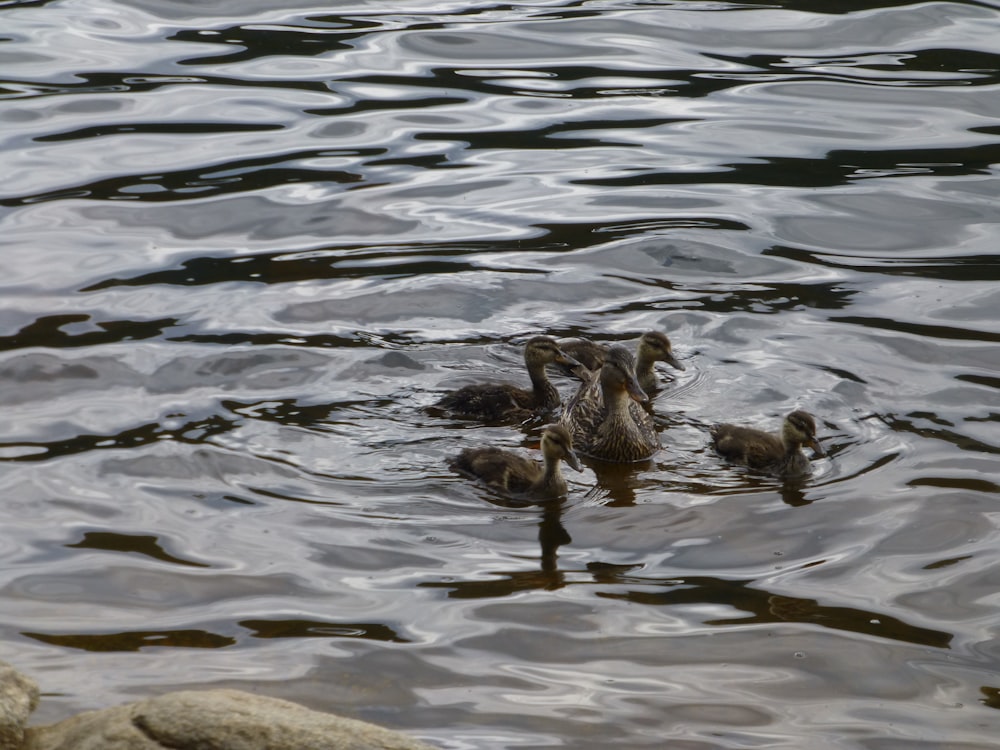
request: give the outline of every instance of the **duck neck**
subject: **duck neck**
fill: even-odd
[[[796,443],[786,442],[786,451],[781,463],[781,468],[780,473],[787,476],[794,476],[807,473],[809,470],[809,461]]]
[[[781,434],[781,440],[784,450],[785,459],[790,459],[800,453],[800,444],[788,428],[783,426]]]
[[[654,364],[655,360],[649,355],[644,347],[640,347],[636,359],[635,372],[636,376],[643,388],[645,388],[644,383],[648,382],[652,377],[654,373]]]
[[[783,432],[782,435],[782,442],[784,450],[784,454],[781,462],[786,472],[799,470],[804,466],[808,466],[808,461],[800,449],[800,443],[790,436]]]
[[[544,463],[543,474],[534,484],[534,489],[539,490],[550,490],[555,494],[563,494],[566,489],[566,483],[562,475],[558,458],[544,456]]]
[[[536,400],[540,406],[550,408],[560,405],[560,397],[557,390],[548,379],[546,372],[544,363],[528,364],[528,372],[532,387]]]
[[[610,388],[604,387],[603,392],[606,410],[605,424],[621,425],[626,424],[631,425],[633,422],[629,408],[630,398],[627,391],[623,388]]]

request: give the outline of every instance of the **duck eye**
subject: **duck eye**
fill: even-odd
[[[805,434],[809,435],[812,431],[807,423],[800,419],[792,420],[792,424],[796,429]]]

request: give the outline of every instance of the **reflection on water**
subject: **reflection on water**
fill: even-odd
[[[337,6],[95,0],[0,3],[0,110],[6,171],[0,197],[5,293],[0,313],[0,468],[4,475],[1,657],[37,677],[46,695],[38,721],[177,687],[245,687],[409,730],[442,747],[644,747],[983,748],[995,746],[997,648],[997,317],[1000,10],[986,2],[786,4],[560,1],[529,5],[358,3]],[[561,503],[511,505],[449,471],[448,460],[466,446],[496,445],[534,452],[541,424],[479,425],[426,410],[459,382],[524,381],[522,345],[536,333],[633,344],[645,330],[667,332],[685,371],[663,369],[653,411],[664,449],[635,467],[588,462]],[[707,426],[722,420],[772,429],[795,407],[814,413],[827,454],[805,479],[785,483],[726,464],[710,449]],[[576,384],[552,372],[565,402]]]

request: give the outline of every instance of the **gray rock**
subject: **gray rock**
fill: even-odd
[[[314,711],[293,703],[234,690],[178,691],[132,704],[81,714],[53,725],[28,729],[23,750],[198,750],[434,750],[430,746],[393,731],[360,721]]]
[[[18,672],[4,662],[0,662],[0,750],[19,750],[22,745],[25,732],[25,726],[29,716],[37,705],[39,693],[38,687],[34,681]]]

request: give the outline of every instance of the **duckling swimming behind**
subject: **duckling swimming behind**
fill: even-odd
[[[714,446],[718,453],[729,460],[746,466],[757,471],[781,477],[800,475],[810,473],[810,461],[799,449],[804,445],[811,447],[817,456],[826,455],[817,439],[815,419],[808,413],[799,409],[790,413],[784,418],[780,435],[757,429],[729,424],[713,425],[710,430]]]
[[[655,361],[662,361],[681,371],[686,369],[673,354],[670,340],[666,335],[657,331],[648,331],[642,335],[637,346],[636,355],[635,373],[640,386],[645,392],[654,391],[660,386],[654,367]],[[586,370],[595,371],[600,369],[607,357],[609,346],[583,338],[569,341],[560,345],[564,353],[580,362]]]
[[[525,389],[506,383],[479,384],[469,385],[447,395],[436,403],[437,407],[460,417],[474,418],[492,422],[512,420],[523,421],[539,413],[549,411],[559,406],[561,402],[559,394],[548,378],[545,369],[548,364],[559,364],[570,368],[579,367],[579,362],[564,354],[552,338],[545,336],[535,336],[527,342],[524,352],[524,360],[532,385],[531,389]]]
[[[544,429],[541,441],[543,465],[517,454],[494,447],[464,449],[450,465],[453,470],[479,480],[503,494],[533,499],[548,499],[566,495],[567,485],[560,471],[560,461],[565,460],[574,470],[581,471],[581,466],[573,449],[571,434],[561,425],[549,425]]]
[[[620,345],[613,345],[608,350],[607,357],[599,372],[582,385],[563,413],[563,422],[571,432],[575,444],[581,453],[607,461],[623,463],[634,462],[650,458],[661,446],[651,418],[643,409],[629,409],[630,399],[641,403],[648,401],[648,397],[639,385],[634,372],[634,358],[626,348]]]

